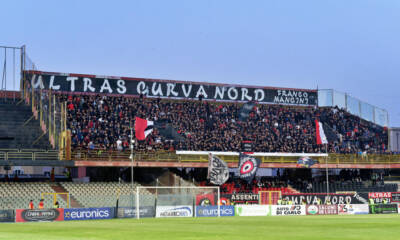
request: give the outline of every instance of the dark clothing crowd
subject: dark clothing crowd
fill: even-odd
[[[170,123],[183,138],[183,141],[165,140],[156,129],[148,136],[144,142],[139,142],[135,147],[136,151],[175,150],[221,151],[242,151],[242,141],[253,141],[253,152],[273,152],[312,153],[325,152],[325,147],[316,143],[315,119],[322,121],[330,127],[337,138],[328,144],[328,151],[332,153],[383,153],[387,151],[387,129],[361,119],[339,108],[324,108],[258,104],[253,108],[246,121],[239,121],[238,113],[243,103],[226,103],[195,100],[180,100],[139,97],[118,97],[102,95],[59,95],[60,101],[67,101],[67,124],[72,133],[72,144],[74,148],[107,150],[112,149],[121,151],[129,150],[131,129],[134,125],[135,116],[154,121],[162,121]]]

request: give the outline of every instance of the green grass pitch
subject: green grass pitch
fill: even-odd
[[[269,217],[234,217],[212,218],[174,218],[126,219],[83,221],[48,222],[24,223],[0,223],[0,239],[16,240],[73,240],[81,239],[88,240],[107,239],[120,240],[127,239],[152,240],[156,239],[175,240],[181,239],[190,240],[221,240],[250,239],[248,240],[262,239],[291,240],[296,239],[315,240],[346,239],[369,240],[383,240],[400,239],[400,215],[358,215],[336,216],[291,216]]]

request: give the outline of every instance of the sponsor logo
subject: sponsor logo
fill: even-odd
[[[314,205],[309,205],[307,208],[307,213],[313,215],[319,214],[318,213],[318,206]]]
[[[134,218],[137,216],[137,212],[136,208],[119,208],[118,211],[118,217],[121,218]],[[155,212],[154,211],[154,207],[148,206],[144,206],[146,207],[140,207],[139,210],[139,216],[142,217],[154,217]]]
[[[285,207],[278,206],[275,211],[276,215],[302,215],[301,206],[297,206],[293,205],[294,206],[283,206]]]
[[[57,219],[60,214],[56,209],[46,209],[42,210],[23,210],[21,214],[22,219],[23,219],[26,221],[51,221]]]
[[[358,204],[350,205],[352,204],[347,204],[345,205],[338,205],[338,213],[341,214],[368,214],[369,211],[368,206],[367,204]]]
[[[109,208],[87,208],[85,209],[65,209],[64,214],[64,219],[67,220],[78,220],[97,219],[106,219],[111,218],[111,209]]]
[[[206,207],[199,206],[197,207],[196,208],[196,216],[199,217],[214,217],[218,216],[218,206],[214,206]],[[232,206],[220,206],[220,216],[234,216],[234,207]]]
[[[307,215],[337,215],[338,213],[338,209],[337,205],[308,205],[307,208]]]
[[[235,215],[240,216],[266,216],[271,214],[270,206],[264,205],[236,205],[235,208]]]
[[[394,213],[398,213],[398,208],[397,204],[374,204],[369,206],[370,210],[369,212],[373,214],[383,214]]]
[[[0,222],[13,222],[15,221],[14,216],[14,211],[12,210],[0,210]]]
[[[161,213],[160,211],[160,217],[185,217],[192,216],[192,212],[191,208],[187,207],[180,207],[176,208],[173,208],[165,210],[164,209]]]

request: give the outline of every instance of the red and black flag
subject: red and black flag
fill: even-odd
[[[328,124],[323,123],[317,119],[315,120],[316,130],[316,141],[318,145],[324,144],[328,144],[329,142],[333,142],[337,140],[338,136],[334,133],[333,129],[330,128]]]
[[[135,120],[135,133],[136,139],[141,140],[145,140],[148,135],[152,133],[154,128],[158,129],[159,134],[167,140],[179,141],[183,141],[184,137],[177,132],[167,121],[152,121],[136,117]]]
[[[252,156],[240,153],[239,158],[239,177],[242,179],[248,181],[246,182],[251,182],[255,176],[258,169],[261,163],[261,160]]]
[[[135,119],[135,135],[136,139],[141,140],[145,140],[146,137],[153,131],[153,127],[154,123],[155,122],[151,121],[137,117]]]

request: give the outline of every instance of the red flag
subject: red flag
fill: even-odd
[[[137,117],[135,119],[135,135],[138,140],[145,140],[145,139],[153,130],[153,128],[148,128],[154,125],[153,121],[151,121]]]

